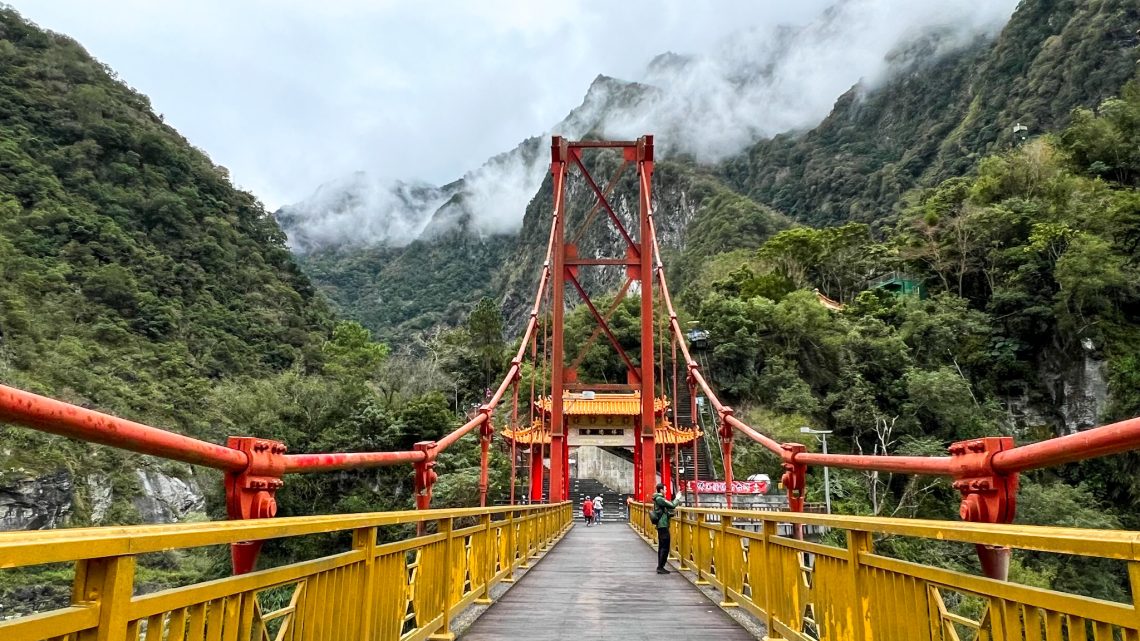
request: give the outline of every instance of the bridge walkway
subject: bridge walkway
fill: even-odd
[[[580,521],[547,555],[461,635],[461,641],[485,641],[507,639],[547,640],[576,639],[638,641],[660,641],[667,639],[734,641],[754,641],[754,637],[675,571],[668,575],[655,574],[656,554],[626,523],[609,523],[587,528]]]

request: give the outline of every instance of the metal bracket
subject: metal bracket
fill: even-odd
[[[781,480],[788,497],[790,512],[803,512],[806,493],[806,465],[795,461],[796,454],[806,451],[806,446],[798,443],[785,443],[780,446],[785,452],[782,466],[784,470]]]
[[[1011,523],[1015,516],[1016,498],[1019,482],[1017,474],[1000,475],[993,471],[992,458],[997,452],[1013,448],[1013,439],[1009,437],[986,437],[952,444],[949,449],[952,459],[954,478],[953,487],[963,495],[959,514],[964,521],[983,523]]]
[[[478,410],[478,413],[484,415],[486,418],[480,426],[480,436],[484,439],[490,441],[494,432],[494,428],[492,423],[493,413],[493,409],[486,405],[481,405]]]
[[[434,471],[435,463],[430,452],[436,445],[436,441],[424,441],[414,444],[414,450],[425,452],[425,459],[414,464],[414,483],[416,507],[423,510],[430,509],[432,494],[432,488],[439,475]]]
[[[1014,448],[1013,437],[987,437],[955,443],[949,447],[954,478],[953,487],[961,493],[960,516],[965,522],[1007,524],[1013,521],[1016,510],[1016,498],[1020,480],[1016,473],[1004,475],[994,472],[991,459],[998,452]],[[976,548],[985,576],[1000,580],[1007,580],[1010,557],[1010,548],[979,545]]]
[[[245,452],[248,458],[248,465],[244,470],[225,474],[225,486],[228,517],[233,520],[272,518],[277,512],[275,493],[283,484],[286,446],[278,441],[249,437],[230,437],[227,442],[228,447]],[[253,570],[263,541],[246,541],[231,544],[231,555],[234,575],[243,574]]]

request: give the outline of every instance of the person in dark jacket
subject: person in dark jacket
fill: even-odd
[[[653,510],[659,513],[660,517],[656,525],[658,536],[658,553],[657,574],[668,574],[669,570],[666,567],[671,542],[669,524],[671,512],[676,509],[677,505],[667,500],[664,495],[664,483],[657,483],[656,492],[653,497]]]

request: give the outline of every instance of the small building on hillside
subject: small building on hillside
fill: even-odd
[[[921,280],[903,272],[894,271],[883,274],[868,281],[867,289],[881,289],[899,296],[916,296],[920,299],[926,299],[926,290]]]

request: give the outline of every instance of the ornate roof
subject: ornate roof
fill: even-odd
[[[615,393],[594,393],[592,398],[587,398],[581,393],[565,393],[563,397],[563,411],[565,416],[584,416],[588,415],[599,416],[639,416],[641,412],[641,399],[639,391],[631,394]],[[551,397],[540,398],[534,403],[541,412],[549,413],[551,409]],[[666,398],[654,398],[655,414],[662,415],[669,404]]]
[[[541,444],[550,444],[550,427],[541,420],[536,420],[529,426],[520,426],[516,429],[506,428],[501,431],[502,436],[521,445]],[[701,430],[696,428],[692,429],[676,428],[667,420],[658,422],[654,436],[656,444],[680,444],[689,443],[702,434]],[[634,429],[632,426],[627,429]]]

